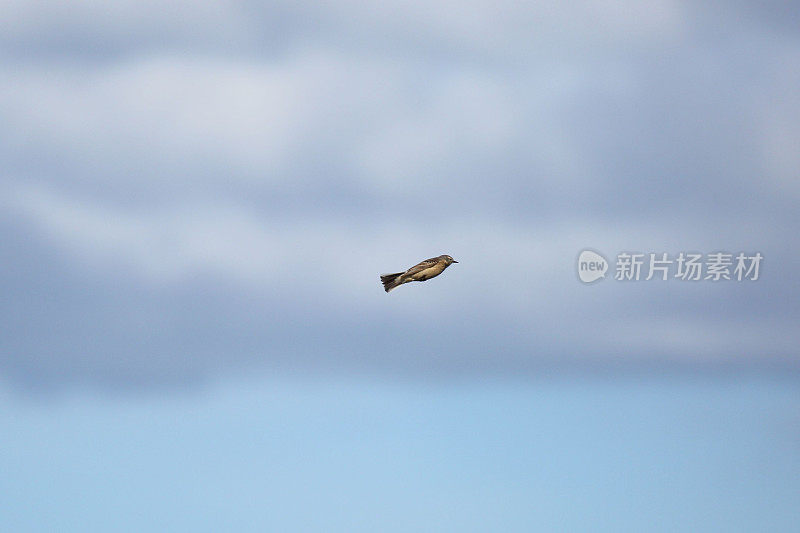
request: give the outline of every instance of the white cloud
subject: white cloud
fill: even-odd
[[[509,146],[519,142],[523,117],[514,112],[526,107],[512,88],[518,81],[504,84],[483,73],[473,71],[437,76],[430,80],[427,91],[416,105],[406,101],[399,102],[394,114],[370,135],[360,139],[354,151],[355,166],[362,179],[362,185],[395,194],[416,194],[438,182],[462,182],[452,178],[453,169],[463,157],[496,158],[506,154]]]
[[[682,34],[685,27],[685,9],[679,1],[667,0],[646,3],[587,0],[567,6],[560,2],[550,0],[533,3],[502,1],[474,0],[457,2],[449,0],[375,3],[362,0],[346,0],[341,2],[322,4],[288,3],[290,9],[319,22],[323,28],[333,26],[348,34],[362,35],[365,39],[380,42],[386,39],[409,48],[430,46],[461,50],[473,53],[513,57],[558,52],[561,47],[590,47],[612,44],[672,39]]]
[[[765,361],[778,357],[790,356],[795,353],[798,339],[794,323],[786,320],[764,319],[758,314],[754,314],[748,319],[728,317],[723,319],[710,317],[668,317],[664,316],[634,319],[603,320],[598,326],[580,334],[589,340],[593,349],[608,353],[617,353],[620,358],[632,357],[644,360],[655,355],[661,357],[665,356],[688,362],[717,362],[738,363],[753,357]]]
[[[747,45],[754,64],[774,50],[757,31],[738,26],[723,38],[687,3],[668,1],[624,3],[589,0],[570,6],[554,2],[442,2],[378,3],[355,0],[323,4],[276,1],[262,8],[250,3],[159,4],[142,2],[52,4],[14,1],[0,5],[0,46],[9,45],[0,68],[0,154],[11,161],[0,188],[0,208],[14,219],[13,230],[36,235],[92,274],[124,280],[124,286],[173,288],[187,282],[216,283],[280,306],[294,306],[322,323],[348,321],[359,343],[369,336],[356,327],[374,316],[411,327],[443,323],[455,335],[523,348],[521,357],[535,357],[539,348],[642,355],[658,340],[667,352],[713,356],[743,345],[752,355],[789,348],[797,334],[768,316],[750,326],[723,308],[731,293],[718,300],[671,285],[583,287],[576,279],[573,260],[584,246],[609,254],[636,248],[642,251],[792,249],[794,226],[770,221],[788,219],[772,192],[727,181],[728,164],[748,168],[754,153],[763,156],[766,180],[785,190],[796,190],[797,145],[796,53],[793,41],[771,68],[754,68],[731,47]],[[383,295],[376,275],[445,252],[462,262],[436,281]],[[673,319],[672,312],[700,302],[721,311],[719,321]],[[786,268],[777,265],[763,284],[771,291]],[[751,94],[753,132],[740,118]],[[641,310],[649,312],[638,321],[625,318]],[[764,73],[748,81],[741,72]]]
[[[470,298],[489,305],[508,306],[514,309],[535,307],[537,295],[549,294],[553,283],[567,285],[571,291],[541,305],[556,313],[566,313],[575,295],[583,290],[574,274],[576,253],[588,246],[610,255],[625,250],[655,251],[698,250],[709,252],[740,242],[752,242],[759,236],[766,247],[780,244],[780,233],[753,232],[751,220],[720,230],[720,225],[706,226],[690,219],[668,227],[654,220],[620,226],[612,221],[602,223],[576,214],[572,219],[550,222],[506,223],[479,215],[446,219],[378,217],[343,217],[314,215],[278,216],[233,203],[204,201],[139,207],[123,207],[95,198],[60,192],[47,186],[17,186],[5,187],[3,209],[36,229],[42,237],[86,266],[112,272],[108,267],[123,267],[129,274],[157,283],[171,283],[196,274],[209,274],[251,289],[279,288],[312,290],[324,298],[345,295],[365,298],[360,280],[376,278],[377,274],[412,266],[405,263],[448,252],[465,263],[457,268],[471,273],[459,281],[461,290]],[[477,275],[479,285],[492,287],[493,292],[469,290]]]
[[[122,0],[111,2],[95,0],[77,0],[69,2],[47,1],[5,0],[0,4],[0,41],[16,41],[21,43],[54,42],[60,45],[78,42],[102,42],[107,48],[124,44],[147,47],[171,42],[184,43],[215,42],[220,45],[230,42],[248,42],[253,35],[254,27],[237,2],[228,2],[177,0],[167,4],[153,0]]]
[[[283,39],[336,43],[353,38],[378,42],[387,39],[409,49],[418,44],[490,54],[515,55],[534,52],[536,48],[552,51],[562,46],[597,46],[606,43],[653,41],[679,36],[685,26],[686,8],[681,2],[670,0],[647,2],[612,2],[605,0],[585,0],[568,6],[553,0],[531,3],[479,0],[457,2],[449,0],[375,3],[362,0],[349,0],[327,3],[276,1],[263,6],[233,2],[192,2],[183,0],[166,5],[152,0],[105,2],[94,0],[79,0],[67,3],[8,0],[0,4],[0,29],[4,38],[24,42],[67,36],[66,41],[87,40],[112,45],[122,44],[135,48],[167,43],[172,45],[211,44],[221,48],[238,47],[258,48],[271,33],[284,33]]]
[[[765,78],[757,85],[759,90],[752,95],[753,117],[757,146],[761,154],[766,181],[773,184],[779,191],[800,196],[800,178],[797,173],[800,168],[800,123],[800,93],[797,89],[800,83],[800,48],[793,47],[786,49],[777,49],[767,64]]]
[[[123,63],[88,67],[37,65],[5,70],[9,82],[0,88],[0,117],[6,125],[7,139],[18,150],[45,152],[76,164],[81,180],[146,184],[213,182],[223,184],[239,179],[272,190],[311,186],[303,181],[302,168],[309,160],[339,168],[339,177],[366,194],[425,197],[427,189],[465,184],[464,172],[473,159],[501,163],[527,153],[545,172],[531,174],[530,180],[588,183],[593,178],[571,133],[563,127],[559,111],[578,104],[595,90],[630,91],[625,83],[608,88],[605,76],[564,76],[565,65],[550,65],[554,69],[528,79],[524,74],[496,76],[476,68],[458,68],[435,74],[420,86],[418,69],[409,63],[385,63],[372,57],[304,49],[273,62],[222,59],[174,54],[137,58]],[[570,72],[583,71],[578,64]]]
[[[0,109],[8,129],[14,131],[18,143],[36,144],[41,149],[55,150],[108,170],[115,166],[118,174],[120,160],[134,167],[145,164],[143,170],[178,170],[183,178],[197,167],[210,163],[229,167],[233,175],[280,181],[288,178],[281,174],[282,164],[321,123],[327,105],[342,103],[325,99],[327,88],[336,87],[335,59],[306,56],[288,64],[244,63],[193,58],[177,55],[137,60],[130,63],[92,68],[88,72],[81,68],[56,69],[32,67],[8,76],[10,82],[2,90]],[[164,175],[142,172],[136,179],[164,179]]]

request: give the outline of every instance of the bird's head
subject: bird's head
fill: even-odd
[[[458,261],[454,260],[451,256],[447,255],[443,255],[445,256],[442,256],[447,263],[449,265],[453,263],[458,263]]]

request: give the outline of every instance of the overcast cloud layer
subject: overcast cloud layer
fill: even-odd
[[[478,372],[519,373],[554,364],[790,364],[797,361],[800,285],[797,280],[800,185],[800,17],[789,3],[684,3],[664,0],[642,4],[587,1],[568,8],[558,2],[441,2],[383,3],[344,1],[326,7],[295,2],[236,3],[72,2],[67,5],[13,1],[0,3],[0,290],[0,376],[18,385],[181,383],[259,369],[459,375]],[[765,258],[758,282],[605,282],[583,287],[575,277],[575,257],[585,246],[605,252],[761,252]],[[436,280],[383,294],[377,276],[445,252],[461,261]]]

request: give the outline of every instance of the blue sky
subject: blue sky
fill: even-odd
[[[751,376],[738,378],[550,379],[435,385],[356,380],[240,380],[201,395],[150,396],[136,400],[78,395],[48,407],[6,401],[0,420],[5,432],[0,489],[4,494],[3,528],[16,531],[84,530],[273,531],[491,531],[622,531],[784,531],[793,529],[799,514],[796,503],[800,470],[797,381]]]
[[[373,401],[401,411],[414,408],[416,386],[433,386],[431,402],[471,427],[469,414],[505,401],[522,379],[524,401],[533,403],[539,381],[560,378],[547,402],[565,401],[564,425],[589,417],[594,399],[575,399],[569,376],[603,375],[591,390],[598,395],[622,387],[617,405],[621,420],[636,419],[639,401],[662,413],[658,430],[620,421],[639,455],[673,425],[669,391],[657,396],[623,384],[683,376],[660,386],[680,395],[697,380],[713,380],[692,390],[737,405],[745,397],[767,412],[778,404],[784,424],[796,428],[796,397],[782,396],[786,379],[797,386],[800,309],[798,201],[800,197],[800,15],[790,2],[577,2],[383,2],[341,1],[322,6],[304,2],[36,2],[0,1],[0,322],[0,384],[18,440],[17,484],[40,462],[32,443],[58,429],[54,413],[67,409],[64,430],[81,447],[80,435],[104,436],[104,424],[128,408],[164,421],[196,409],[248,401],[251,381],[302,397],[309,380],[319,384],[321,404],[340,380],[359,383],[352,405]],[[757,282],[578,282],[574,259],[586,247],[613,257],[619,252],[760,252],[765,260]],[[747,431],[708,430],[707,439],[734,439],[742,453],[698,472],[695,480],[743,461],[761,476],[748,446],[776,447],[776,463],[797,465],[797,447],[747,434],[757,423],[742,422]],[[460,261],[436,280],[383,293],[377,276],[446,252]],[[226,451],[200,446],[197,433],[221,423],[212,418],[175,435],[174,460],[183,444],[204,459]],[[383,454],[388,442],[415,429],[387,428],[351,466]],[[280,402],[273,408],[309,431],[317,419]],[[663,464],[687,474],[703,461],[672,456]],[[783,478],[761,484],[779,495],[798,490],[797,484]],[[144,425],[141,441],[159,449],[158,428]],[[279,437],[264,453],[277,454],[292,441]],[[737,423],[738,410],[720,410],[717,420]],[[310,483],[341,473],[297,473]],[[418,447],[437,458],[435,435]],[[133,416],[113,430],[123,433],[138,427]],[[453,499],[475,507],[480,491]],[[736,387],[740,380],[757,382],[751,395]],[[348,405],[330,416],[346,426]],[[557,457],[568,462],[581,452],[573,447]],[[495,398],[483,388],[488,381],[501,389]],[[189,403],[179,408],[170,403],[175,394]],[[205,471],[209,483],[227,474]],[[611,438],[605,428],[593,428],[599,438]],[[55,463],[72,464],[68,450]],[[484,455],[482,473],[494,472]],[[376,467],[375,479],[393,474]]]

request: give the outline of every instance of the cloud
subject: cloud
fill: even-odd
[[[140,50],[156,49],[173,46],[229,46],[233,43],[246,44],[253,30],[246,14],[233,2],[176,2],[167,7],[157,2],[146,0],[141,2],[124,0],[110,5],[94,0],[80,0],[66,4],[55,2],[27,2],[19,0],[7,0],[0,5],[0,42],[5,50],[21,56],[67,57],[79,61],[85,56],[99,58]]]
[[[800,155],[794,147],[800,142],[800,99],[795,89],[800,81],[800,77],[797,73],[800,66],[800,51],[795,46],[787,49],[778,49],[770,59],[768,69],[771,73],[770,82],[760,87],[760,91],[753,96],[753,112],[756,124],[755,132],[762,158],[764,175],[777,189],[795,196],[800,193],[800,182],[797,178],[796,168],[800,168]]]
[[[643,357],[723,359],[742,350],[754,361],[789,352],[797,336],[787,323],[800,312],[789,296],[800,290],[789,265],[796,264],[795,165],[797,40],[789,27],[740,5],[723,9],[666,1],[639,5],[588,1],[569,7],[550,2],[525,5],[507,2],[376,4],[352,1],[320,6],[293,2],[192,4],[166,10],[161,4],[80,2],[56,8],[23,2],[4,3],[0,44],[4,84],[0,86],[1,234],[8,248],[5,315],[14,326],[0,372],[16,376],[67,373],[88,381],[120,379],[138,372],[193,376],[278,364],[356,371],[372,368],[456,373],[465,367],[514,371],[551,357],[638,361]],[[610,255],[622,251],[762,251],[767,257],[764,278],[754,285],[622,284],[607,280],[592,288],[581,286],[574,273],[574,257],[586,246]],[[462,262],[435,282],[405,287],[386,296],[375,276],[447,252]]]
[[[4,89],[2,114],[23,148],[52,150],[74,160],[99,180],[107,181],[109,171],[133,181],[165,180],[164,171],[177,173],[176,179],[193,181],[192,173],[205,166],[228,173],[216,179],[248,179],[272,182],[289,181],[291,176],[284,175],[286,159],[296,155],[299,143],[313,141],[313,129],[320,126],[327,109],[326,94],[335,97],[331,103],[347,104],[335,101],[337,82],[336,58],[306,56],[287,64],[242,63],[175,56],[164,56],[90,69],[68,67],[61,69],[29,68],[11,78],[15,80]]]
[[[238,52],[262,48],[265,44],[281,49],[288,42],[325,42],[330,45],[350,47],[370,43],[385,51],[400,53],[437,50],[456,53],[514,56],[538,47],[551,51],[559,49],[552,44],[578,46],[646,42],[679,36],[686,24],[686,7],[680,2],[661,0],[644,5],[634,2],[618,4],[595,0],[586,0],[567,8],[555,1],[524,4],[509,1],[489,2],[482,0],[466,2],[385,2],[379,5],[361,0],[352,0],[323,5],[310,3],[278,1],[261,4],[246,2],[177,2],[166,8],[158,2],[115,2],[113,6],[93,0],[82,0],[65,4],[34,3],[11,0],[2,4],[2,40],[8,47],[29,52],[46,49],[49,54],[116,53],[170,47],[190,46]]]

